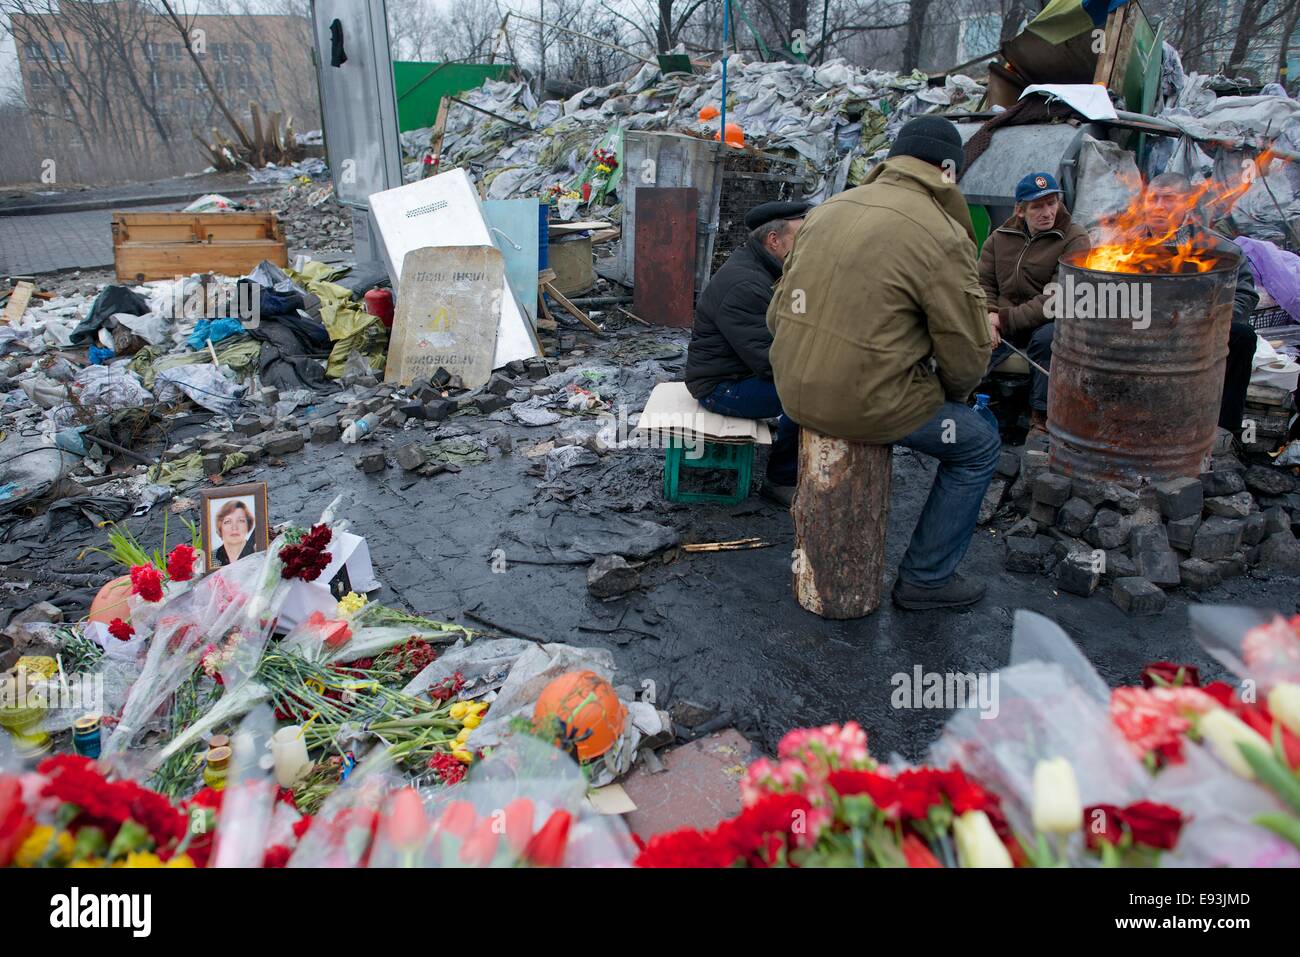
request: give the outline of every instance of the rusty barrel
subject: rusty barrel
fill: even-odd
[[[1212,446],[1218,421],[1239,256],[1224,252],[1210,271],[1173,274],[1105,273],[1062,260],[1057,276],[1057,293],[1048,304],[1055,321],[1048,405],[1051,470],[1064,475],[1131,486],[1199,475]]]

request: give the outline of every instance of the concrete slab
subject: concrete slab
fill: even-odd
[[[686,827],[705,829],[714,827],[724,819],[738,814],[741,809],[740,782],[747,764],[761,754],[737,729],[726,729],[658,754],[666,770],[655,774],[642,764],[622,783],[638,810],[625,816],[629,827],[644,839],[665,831]]]

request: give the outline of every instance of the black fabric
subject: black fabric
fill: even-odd
[[[910,156],[924,160],[936,166],[942,166],[949,161],[960,176],[963,163],[962,142],[959,132],[951,121],[939,116],[918,116],[903,125],[889,152],[888,157]]]
[[[1051,122],[1055,120],[1063,120],[1076,115],[1069,106],[1059,101],[1049,101],[1040,97],[1029,97],[1018,102],[987,121],[969,138],[962,150],[963,157],[962,170],[969,169],[988,148],[997,129],[1006,126],[1029,125]]]
[[[361,299],[367,291],[371,289],[390,285],[387,267],[380,261],[364,261],[354,264],[346,275],[332,281],[333,283],[349,290],[352,294],[354,299]]]
[[[745,214],[744,223],[747,229],[753,230],[767,223],[777,220],[789,220],[803,217],[812,206],[809,202],[767,202],[759,205],[751,209]]]
[[[69,336],[72,344],[77,346],[86,345],[113,315],[120,313],[139,316],[150,312],[148,302],[125,286],[111,285],[104,288],[94,302],[88,315]]]
[[[341,67],[348,59],[344,46],[343,26],[340,20],[336,18],[330,23],[331,47],[331,67]]]
[[[696,311],[685,371],[685,382],[692,396],[698,399],[708,395],[722,382],[754,376],[765,379],[773,379],[769,356],[772,339],[766,320],[766,312],[773,293],[773,286],[782,273],[782,263],[751,238],[745,245],[736,250],[712,278],[699,298]]]
[[[324,393],[337,391],[340,387],[337,382],[327,379],[324,368],[318,360],[328,356],[330,349],[328,335],[321,324],[294,314],[278,316],[263,316],[258,328],[248,330],[248,335],[262,343],[259,358],[259,377],[263,385],[287,391],[305,388]]]
[[[1253,370],[1253,360],[1257,345],[1257,335],[1248,322],[1239,322],[1234,319],[1229,330],[1228,356],[1225,366],[1225,372],[1219,420],[1219,426],[1239,437],[1241,433],[1246,395]]]

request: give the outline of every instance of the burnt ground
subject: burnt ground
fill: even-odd
[[[921,665],[925,671],[990,671],[1007,664],[1014,612],[1021,607],[1043,613],[1063,625],[1110,684],[1133,683],[1144,663],[1161,658],[1196,663],[1212,675],[1222,673],[1189,635],[1186,599],[1176,592],[1159,618],[1129,619],[1101,591],[1089,600],[1055,592],[1047,578],[1005,573],[998,529],[978,529],[962,571],[987,578],[990,592],[980,606],[960,612],[906,613],[887,604],[865,620],[830,623],[801,610],[790,593],[792,529],[785,511],[755,494],[740,506],[674,505],[661,498],[662,452],[646,449],[611,452],[595,464],[572,469],[546,486],[525,450],[573,428],[574,420],[536,429],[472,414],[434,428],[416,420],[403,429],[385,429],[363,446],[309,443],[278,466],[265,460],[227,475],[225,482],[268,481],[273,521],[309,525],[338,492],[352,497],[345,514],[370,545],[377,575],[386,586],[371,598],[434,617],[477,625],[466,612],[527,636],[611,649],[624,681],[654,680],[661,707],[685,697],[716,709],[717,725],[734,724],[769,751],[788,728],[855,718],[871,733],[873,753],[919,758],[938,733],[948,712],[892,709],[890,675]],[[771,548],[710,554],[666,553],[644,565],[640,590],[605,603],[590,597],[583,564],[539,564],[538,540],[567,545],[575,530],[595,529],[622,516],[669,524],[689,543],[761,536]],[[509,434],[513,450],[490,445],[486,462],[429,478],[390,465],[382,473],[363,475],[353,460],[376,443],[387,449],[460,431],[479,436]],[[53,594],[67,599],[73,584],[41,583],[47,574],[85,573],[99,563],[74,557],[86,545],[102,544],[103,534],[83,521],[60,541],[0,570],[0,579],[35,579],[17,598],[21,605]],[[888,549],[890,580],[931,483],[933,461],[896,449]],[[1293,610],[1297,601],[1296,580],[1241,577],[1202,594],[1201,601]],[[578,331],[579,363],[649,341],[685,346],[685,333],[629,326],[602,342]],[[645,380],[680,377],[685,352],[675,358],[632,363]],[[167,505],[129,523],[144,542],[157,543]],[[307,422],[338,409],[329,399],[297,416]],[[207,428],[195,423],[172,432],[175,438]],[[103,568],[79,586],[108,579],[112,571]],[[176,496],[197,501],[196,490],[181,488]],[[626,400],[637,411],[643,398]]]

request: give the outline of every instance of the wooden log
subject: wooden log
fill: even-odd
[[[800,433],[798,488],[791,510],[795,532],[795,551],[792,580],[795,597],[803,608],[828,620],[864,617],[880,607],[883,591],[886,533],[889,513],[891,480],[891,447],[873,446],[836,439],[803,427]]]

